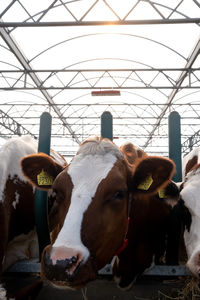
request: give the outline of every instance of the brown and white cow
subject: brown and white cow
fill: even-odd
[[[22,137],[10,139],[2,146],[0,153],[0,234],[0,283],[1,281],[2,272],[4,271],[17,261],[27,258],[27,250],[29,253],[30,258],[38,258],[38,245],[36,233],[34,229],[35,224],[34,215],[34,190],[22,173],[20,165],[20,162],[23,157],[37,152],[38,142],[29,136],[22,136]],[[51,152],[56,161],[63,165],[67,163],[60,155],[55,152]],[[0,285],[0,299],[5,299],[6,292],[2,285]]]
[[[113,143],[107,139],[95,138],[84,141],[69,166],[65,168],[54,162],[49,156],[42,154],[31,155],[24,158],[21,163],[23,172],[33,185],[46,190],[53,189],[57,195],[56,201],[50,214],[50,218],[54,218],[54,221],[60,223],[54,236],[52,243],[44,249],[41,264],[41,271],[43,278],[58,286],[65,286],[76,288],[84,285],[89,281],[95,279],[97,275],[97,271],[109,262],[123,243],[126,231],[127,223],[128,200],[130,194],[137,195],[154,195],[159,189],[168,184],[174,172],[175,167],[173,162],[168,159],[160,157],[142,157],[131,170],[128,163],[124,157],[120,149]],[[45,185],[38,185],[37,177],[41,172],[45,173],[47,177],[53,179],[53,184]],[[146,185],[147,178],[151,177],[151,182],[146,189],[140,189],[140,185]]]
[[[160,264],[162,258],[167,248],[172,252],[171,247],[174,251],[174,245],[168,244],[166,243],[168,235],[168,230],[170,225],[171,203],[172,201],[174,205],[177,201],[179,196],[179,191],[176,185],[171,181],[164,190],[159,191],[159,193],[155,195],[143,194],[139,194],[131,193],[131,202],[129,215],[130,217],[130,222],[127,234],[128,246],[120,253],[115,257],[112,263],[113,274],[116,282],[121,289],[126,290],[130,289],[138,276],[142,274],[146,269],[150,267],[153,263]],[[137,161],[143,157],[148,158],[147,154],[144,151],[130,143],[128,143],[121,147],[122,152],[132,168],[133,168]],[[171,259],[167,253],[167,258],[168,262]]]
[[[182,220],[185,226],[184,234],[184,238],[187,255],[188,257],[187,266],[192,273],[193,273],[195,277],[200,278],[200,146],[191,151],[188,155],[183,158],[183,181],[180,187],[181,203],[180,201],[181,206],[180,210],[182,214]]]

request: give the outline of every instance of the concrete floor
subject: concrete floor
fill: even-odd
[[[45,286],[43,288],[37,299],[38,300],[68,299],[79,300],[112,300],[141,300],[158,299],[158,291],[162,291],[162,292],[167,294],[168,290],[173,287],[168,284],[166,285],[158,281],[154,280],[142,280],[135,284],[133,288],[129,291],[122,291],[116,287],[116,283],[111,280],[101,280],[99,279],[94,282],[89,284],[85,290],[85,295],[80,291],[75,292],[69,291],[55,290],[54,288]]]
[[[115,283],[111,277],[103,278],[100,277],[99,279],[93,282],[89,283],[85,289],[76,291],[59,289],[53,287],[43,283],[43,286],[38,295],[35,299],[38,300],[82,300],[151,300],[149,299],[156,300],[156,299],[163,300],[168,300],[167,295],[173,297],[169,299],[180,299],[176,298],[179,293],[182,289],[185,283],[185,277],[184,280],[177,278],[166,279],[162,278],[143,276],[137,282],[130,291],[123,291],[118,288]],[[12,277],[10,273],[5,279],[7,286],[9,290],[14,290],[23,286],[38,279],[40,277],[33,276],[21,275],[17,277]],[[193,299],[191,298],[179,298],[182,299]],[[199,298],[195,298],[195,300],[200,299],[200,295]]]

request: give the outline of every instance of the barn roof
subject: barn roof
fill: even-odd
[[[100,135],[100,115],[105,111],[110,111],[113,116],[113,132],[114,140],[119,146],[126,141],[131,141],[149,153],[168,155],[168,117],[170,112],[175,110],[180,114],[183,151],[187,151],[190,142],[199,143],[200,104],[200,2],[196,0],[153,1],[149,0],[73,0],[69,1],[59,0],[45,0],[41,1],[27,0],[1,0],[0,13],[0,128],[1,145],[10,136],[22,134],[30,134],[38,138],[40,114],[45,111],[50,112],[53,118],[51,146],[65,156],[73,156],[81,142],[91,135]]]

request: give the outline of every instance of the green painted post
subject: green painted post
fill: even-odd
[[[107,111],[105,111],[101,116],[101,135],[103,138],[107,138],[111,140],[112,142],[113,138],[113,118],[111,113]]]
[[[169,158],[173,160],[176,166],[176,172],[173,178],[174,182],[178,182],[182,181],[182,167],[181,148],[181,131],[180,120],[180,116],[177,111],[172,111],[174,112],[171,112],[168,118],[168,123],[169,143]]]
[[[47,192],[36,189],[35,194],[35,219],[38,238],[40,258],[41,258],[41,254],[45,246],[46,246],[50,243],[50,239],[48,223],[48,209]],[[50,152],[51,128],[51,124],[52,118],[50,114],[46,112],[45,112],[41,115],[40,120],[39,142],[38,145],[38,152],[42,152],[48,154],[49,156]]]

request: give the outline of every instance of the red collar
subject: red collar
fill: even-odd
[[[127,222],[125,236],[122,246],[115,252],[116,257],[118,255],[127,247],[128,243],[127,235],[130,221],[130,217],[128,217]]]

